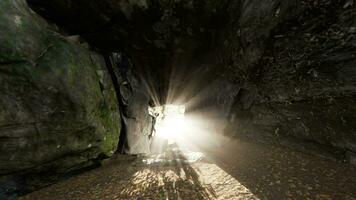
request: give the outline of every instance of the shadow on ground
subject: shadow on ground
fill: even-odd
[[[208,199],[217,199],[216,195],[210,184],[203,184],[197,171],[191,165],[181,151],[173,150],[169,150],[160,156],[160,161],[149,164],[143,162],[144,158],[139,157],[133,161],[123,160],[120,158],[113,159],[100,168],[85,173],[54,185],[35,192],[21,198],[22,199],[37,199],[35,200],[48,199],[55,200],[60,199],[67,200],[71,199],[75,200],[86,199],[133,199],[137,200],[142,199],[194,199],[199,200]]]
[[[219,148],[210,149],[203,152],[206,157],[192,161],[187,152],[183,152],[177,149],[170,149],[163,154],[146,157],[138,157],[133,160],[123,160],[119,157],[110,160],[102,167],[85,173],[23,197],[20,199],[53,200],[62,200],[120,199],[124,200],[168,199],[172,200],[230,199],[235,200],[244,199],[318,199],[322,200],[333,199],[356,199],[356,168],[348,165],[331,161],[282,148],[254,143],[238,141],[229,141]]]
[[[216,199],[216,195],[213,189],[208,185],[203,185],[196,170],[187,161],[187,159],[181,151],[173,150],[169,150],[164,153],[158,162],[153,163],[147,167],[134,173],[127,186],[120,192],[121,198],[125,198],[129,199],[134,197],[138,199],[194,199],[198,200],[211,199]]]
[[[257,143],[234,140],[236,141],[225,142],[222,148],[211,150],[206,153],[212,161],[246,187],[254,194],[262,199],[318,199],[322,200],[331,199],[356,199],[356,167],[348,164],[333,161],[291,150],[287,148],[283,148]]]

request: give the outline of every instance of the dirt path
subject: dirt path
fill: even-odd
[[[28,195],[19,199],[47,200],[132,199],[138,200],[151,199],[185,199],[189,200],[210,199],[311,199],[356,199],[356,168],[346,165],[292,151],[287,149],[279,148],[258,144],[234,141],[234,142],[226,143],[218,149],[204,154],[196,152],[173,150],[169,151],[165,154],[138,158],[132,161],[124,161],[119,158],[114,159],[100,168],[85,173]]]

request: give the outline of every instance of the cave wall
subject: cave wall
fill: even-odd
[[[120,121],[120,113],[114,88],[103,57],[99,54],[88,49],[86,43],[81,43],[74,38],[59,34],[57,29],[30,10],[25,0],[0,0],[0,7],[0,161],[0,175],[31,171],[43,171],[66,172],[87,165],[100,156],[111,156],[117,148],[121,126]]]
[[[202,60],[209,56],[209,50],[215,47],[214,41],[220,28],[225,24],[224,9],[228,0],[185,0],[181,1],[161,0],[141,0],[133,1],[125,0],[119,1],[105,0],[101,1],[89,0],[71,0],[67,1],[55,0],[49,2],[45,0],[28,0],[33,9],[71,34],[79,34],[93,46],[109,52],[116,51],[124,52],[132,58],[133,65],[137,70],[143,80],[148,83],[157,97],[157,104],[163,104],[170,100],[165,97],[173,91],[178,94],[170,95],[175,97],[181,92],[188,81],[191,88],[191,83],[187,78],[194,79],[198,74],[196,68],[202,67]],[[200,83],[196,90],[203,87],[205,83]],[[200,82],[210,82],[200,77]]]
[[[195,0],[173,1],[146,0],[134,1],[87,1],[79,0],[61,1],[29,0],[34,9],[72,34],[79,34],[96,47],[110,51],[119,49],[130,55],[134,65],[145,80],[152,84],[162,103],[166,102],[165,95],[175,99],[179,97],[179,93],[187,93],[184,101],[196,100],[202,104],[191,107],[215,107],[217,111],[222,110],[227,117],[228,123],[225,132],[228,136],[249,139],[283,145],[294,148],[335,156],[341,159],[350,159],[354,155],[355,149],[355,67],[355,3],[351,0],[300,0],[263,0],[210,1]],[[222,84],[236,89],[230,90],[217,90],[220,79]],[[177,94],[168,94],[171,89]],[[231,110],[225,111],[228,106]]]
[[[110,64],[112,68],[112,73],[114,76],[114,82],[117,86],[117,90],[121,97],[120,99],[121,113],[123,127],[122,131],[124,134],[119,144],[119,151],[122,153],[135,154],[133,155],[150,153],[150,147],[151,141],[149,137],[153,130],[153,120],[148,111],[149,102],[151,97],[145,84],[135,70],[130,58],[126,55],[122,53],[117,52],[110,55]]]
[[[329,152],[341,159],[352,159],[356,151],[356,126],[354,122],[356,118],[356,44],[356,5],[351,1],[281,1],[277,0],[263,1],[246,1],[236,2],[232,5],[230,15],[237,20],[230,21],[230,28],[225,33],[223,62],[231,80],[242,88],[236,98],[229,117],[230,124],[226,129],[226,134],[236,137],[244,138],[284,145],[289,147],[307,150],[315,150],[321,153]],[[234,14],[236,10],[241,10],[239,14]]]

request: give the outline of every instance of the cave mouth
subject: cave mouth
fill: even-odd
[[[153,143],[156,146],[162,146],[158,148],[162,148],[166,144],[178,144],[185,137],[185,133],[187,129],[187,120],[185,117],[185,105],[178,105],[169,104],[155,107],[148,107],[149,112],[153,119],[152,127],[153,126],[151,137],[157,141]],[[162,142],[157,142],[159,140]],[[152,147],[155,148],[157,147]]]
[[[154,130],[153,136],[160,137],[161,137],[168,140],[171,140],[167,142],[174,142],[174,140],[178,137],[180,133],[184,132],[185,126],[186,126],[185,111],[185,106],[183,105],[177,105],[167,104],[169,105],[165,105],[151,108],[151,107],[148,108],[151,116],[155,118],[153,126],[154,126]]]
[[[104,0],[100,1],[68,0],[0,0],[0,113],[0,199],[21,191],[33,191],[74,173],[104,165],[112,160],[130,157],[140,159],[140,155],[172,154],[173,159],[205,154],[227,164],[227,169],[256,193],[267,199],[285,199],[302,195],[314,193],[310,199],[318,198],[315,194],[344,194],[348,196],[319,197],[323,199],[345,199],[355,195],[356,178],[354,174],[356,162],[356,86],[356,5],[353,0],[319,1],[184,0]],[[291,183],[290,191],[286,191],[280,186],[297,178],[299,184]],[[124,175],[130,167],[118,166]],[[320,182],[331,185],[320,188]],[[261,182],[260,177],[272,177]],[[320,178],[313,183],[311,176]]]

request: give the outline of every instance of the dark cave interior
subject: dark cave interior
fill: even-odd
[[[0,0],[0,199],[309,199],[356,199],[356,38],[356,2],[352,0],[299,0],[116,0]],[[167,113],[171,105],[184,105],[184,122],[177,114],[170,118]],[[84,179],[109,187],[107,194],[101,186],[90,187],[79,181]],[[174,145],[164,141],[172,138],[177,141]],[[164,109],[152,114],[151,108]],[[219,187],[221,181],[233,183]],[[160,131],[168,135],[161,138]]]

